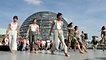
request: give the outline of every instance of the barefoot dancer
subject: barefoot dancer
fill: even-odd
[[[74,28],[75,30],[74,35],[79,44],[80,45],[81,45],[83,50],[86,52],[87,52],[87,50],[85,46],[81,40],[79,36],[79,33],[78,26],[75,26]],[[76,44],[74,49],[75,50],[77,45]],[[79,45],[78,47],[80,47]]]
[[[106,27],[104,25],[101,30],[101,35],[103,46],[103,51],[104,51],[106,44]]]
[[[68,26],[67,32],[66,35],[66,39],[69,40],[68,49],[68,53],[71,45],[71,41],[72,42],[76,45],[73,46],[77,45],[80,53],[83,53],[77,40],[74,34],[75,33],[75,29],[73,27],[73,22],[71,22]]]
[[[52,31],[52,30],[55,25],[55,29],[54,27],[55,31],[54,30],[55,39],[54,44],[51,49],[51,53],[53,54],[56,49],[55,49],[57,45],[58,41],[57,43],[58,39],[59,37],[59,39],[62,43],[64,50],[65,55],[68,56],[69,56],[68,52],[67,51],[67,47],[64,41],[63,30],[62,31],[63,21],[61,21],[62,19],[62,13],[58,13],[57,16],[57,20],[54,20],[51,27],[50,32],[50,36]]]
[[[19,38],[20,32],[20,25],[17,23],[18,17],[16,16],[13,17],[13,22],[11,22],[8,26],[6,33],[6,37],[8,33],[9,37],[9,47],[11,51],[11,53],[15,53],[17,50],[17,42],[16,41],[18,36]]]
[[[39,31],[39,27],[36,23],[36,19],[34,17],[33,22],[33,24],[30,24],[28,29],[27,32],[26,38],[28,38],[28,34],[29,36],[29,40],[30,48],[30,52],[34,52],[32,51],[36,49],[36,53],[38,53],[38,48],[39,50],[37,42],[36,32],[38,34],[38,38],[40,33]]]

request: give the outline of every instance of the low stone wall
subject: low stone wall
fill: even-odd
[[[3,36],[0,35],[0,43],[3,39]]]

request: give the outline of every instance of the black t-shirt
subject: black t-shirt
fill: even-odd
[[[91,44],[92,43],[94,44],[92,45],[97,45],[98,41],[92,40]]]

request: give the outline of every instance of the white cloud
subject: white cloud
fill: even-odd
[[[23,0],[26,2],[30,4],[39,5],[44,2],[40,1],[42,0]]]

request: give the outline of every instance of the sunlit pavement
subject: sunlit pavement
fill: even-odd
[[[62,52],[55,52],[55,54],[53,55],[50,54],[50,51],[44,52],[46,51],[42,51],[42,53],[38,54],[27,52],[21,52],[19,51],[15,53],[17,54],[13,54],[9,52],[1,51],[0,52],[0,60],[106,60],[106,51],[103,52],[102,50],[93,50],[89,49],[88,52],[89,53],[80,54],[78,51],[78,50],[75,52],[71,50],[70,55],[70,57],[68,57],[64,56],[64,53]]]

